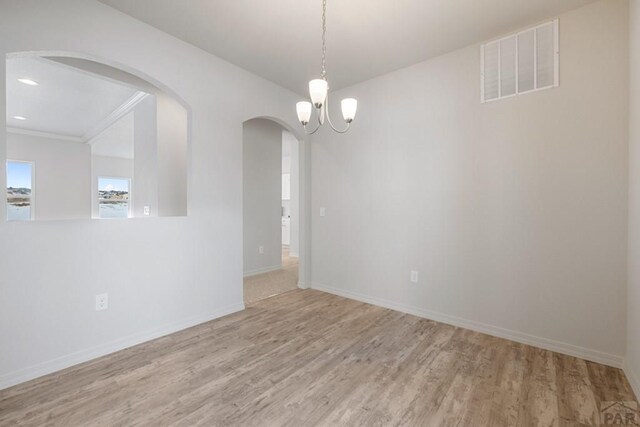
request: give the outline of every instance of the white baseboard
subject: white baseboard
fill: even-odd
[[[640,373],[636,372],[633,367],[630,366],[627,358],[624,363],[624,367],[623,369],[626,376],[635,394],[637,400],[640,399]]]
[[[303,289],[311,289],[309,288],[311,287],[306,284],[302,282],[298,282],[298,288]]]
[[[290,252],[289,255],[290,257],[299,258],[299,256],[298,252]]]
[[[196,316],[177,322],[171,323],[155,329],[131,335],[120,339],[79,351],[12,372],[7,373],[0,376],[0,390],[85,362],[100,357],[173,333],[240,311],[245,309],[243,302],[216,310],[212,313]]]
[[[279,265],[276,265],[265,267],[244,272],[243,277],[249,277],[265,273],[282,269],[282,264],[277,264]]]
[[[311,288],[351,299],[433,320],[439,322],[475,331],[556,352],[618,368],[622,368],[624,360],[622,356],[614,355],[561,342],[499,327],[479,322],[416,307],[384,299],[344,290],[313,282]]]

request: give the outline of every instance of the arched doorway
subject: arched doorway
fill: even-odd
[[[243,254],[244,302],[249,305],[263,299],[305,287],[306,248],[305,191],[305,143],[291,128],[281,121],[270,117],[256,117],[243,122]]]

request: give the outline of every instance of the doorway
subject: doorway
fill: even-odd
[[[299,282],[300,224],[300,167],[299,142],[293,134],[279,124],[271,120],[258,118],[243,123],[243,268],[244,278],[243,283],[245,304],[250,305],[267,298],[297,289]]]

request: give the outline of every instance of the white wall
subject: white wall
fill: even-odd
[[[163,216],[178,216],[187,215],[187,159],[188,115],[186,109],[175,100],[164,94],[160,93],[156,95],[157,113],[157,143],[158,179],[158,215]]]
[[[244,275],[249,275],[280,268],[282,264],[281,207],[282,185],[282,127],[273,121],[262,119],[253,119],[243,124],[243,208]],[[264,249],[264,254],[258,253],[261,245]]]
[[[628,2],[604,0],[560,16],[560,87],[480,105],[480,51],[475,45],[339,91],[332,98],[337,112],[340,98],[352,96],[359,100],[359,112],[350,132],[342,136],[323,129],[312,141],[312,286],[514,339],[620,366],[625,352],[626,288],[628,81]],[[419,284],[410,284],[410,270],[419,271]],[[319,207],[326,207],[326,217],[319,217]]]
[[[268,116],[295,123],[295,103],[300,97],[93,0],[6,0],[0,5],[0,58],[9,52],[40,51],[80,52],[107,60],[112,65],[124,64],[175,92],[191,109],[189,155],[189,216],[109,221],[86,220],[15,223],[0,222],[0,388],[93,357],[238,310],[242,309],[242,123],[250,118]],[[109,310],[95,312],[95,295],[102,292],[109,293]],[[0,192],[5,191],[5,160],[0,157]],[[0,100],[5,96],[5,68],[0,66]],[[5,104],[0,102],[0,129],[5,125]],[[4,156],[7,138],[0,134],[0,156]],[[0,203],[0,217],[5,215],[5,205]]]
[[[134,111],[131,111],[105,129],[101,133],[97,135],[90,141],[92,155],[123,158],[130,159],[134,159],[134,136],[135,118]]]
[[[627,348],[626,373],[635,390],[636,396],[640,398],[640,0],[631,0],[630,5],[630,44],[629,48],[630,58],[630,109],[629,116],[630,120],[629,149],[629,228],[628,251]]]
[[[156,96],[148,96],[135,106],[134,111],[134,174],[133,185],[136,198],[133,207],[133,217],[144,217],[144,207],[148,205],[150,216],[158,216],[158,150],[157,137],[158,133]],[[187,175],[187,171],[184,171],[184,179]]]
[[[6,155],[8,159],[30,161],[35,162],[35,220],[42,220],[89,218],[91,197],[90,188],[91,164],[90,147],[84,144],[51,138],[11,133],[7,133]]]

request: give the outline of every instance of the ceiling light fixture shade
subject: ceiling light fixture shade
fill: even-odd
[[[355,117],[357,109],[357,100],[353,98],[346,98],[341,101],[342,114],[344,119],[346,123],[351,123]]]
[[[309,82],[309,89],[310,97],[314,106],[317,108],[321,108],[324,104],[328,91],[328,84],[326,80],[320,79],[314,79]]]
[[[34,86],[38,86],[39,84],[39,83],[31,79],[27,78],[18,78],[17,80],[22,83],[27,85]]]
[[[307,101],[301,101],[296,104],[296,108],[299,121],[304,125],[308,124],[311,116],[312,110],[312,104]]]
[[[329,87],[326,75],[326,0],[322,1],[322,61],[321,74],[319,79],[314,79],[309,82],[309,91],[311,102],[305,101],[297,102],[296,109],[299,120],[307,134],[314,134],[326,121],[335,132],[342,133],[346,133],[355,117],[357,108],[357,100],[353,98],[347,98],[342,100],[341,104],[343,117],[346,123],[346,128],[342,129],[337,129],[332,123],[329,112],[329,96],[328,91]],[[312,107],[316,107],[318,123],[314,130],[308,130],[306,127],[310,120]]]

